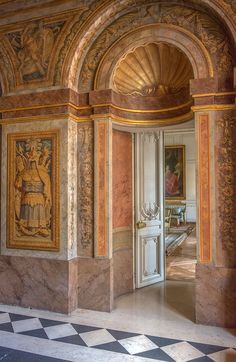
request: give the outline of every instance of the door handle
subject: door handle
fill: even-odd
[[[137,224],[136,223],[138,229],[141,229],[146,227],[146,223],[142,221],[138,221]]]

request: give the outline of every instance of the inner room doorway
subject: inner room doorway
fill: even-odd
[[[194,121],[187,123],[187,128],[182,125],[178,128],[164,130],[148,130],[134,133],[113,129],[113,249],[114,283],[115,309],[128,315],[146,312],[156,318],[171,319],[181,318],[194,321],[194,281],[188,283],[168,277],[168,257],[166,253],[165,243],[166,231],[165,225],[164,178],[165,174],[164,159],[164,133],[165,135],[165,144],[170,143],[172,138],[176,144],[183,144],[187,138],[190,146],[194,144]],[[194,230],[194,222],[196,218],[196,207],[193,211],[193,200],[196,204],[196,199],[191,194],[188,198],[188,215],[187,224],[183,225],[181,220],[179,228],[191,224]],[[193,161],[195,154],[195,150],[193,150],[194,157],[187,157],[191,166],[185,169],[188,175],[192,170],[191,177],[195,182],[195,165]],[[144,182],[152,190],[150,194],[145,196],[145,188],[140,187]],[[141,215],[137,215],[137,199],[139,204],[143,202]],[[173,220],[168,232],[176,227]],[[141,149],[145,142],[150,145],[145,149]],[[176,201],[186,204],[186,199]],[[156,157],[151,157],[155,148]],[[170,263],[173,263],[173,256],[170,256]],[[157,180],[156,187],[151,183]],[[143,221],[145,225],[137,225]],[[144,196],[150,198],[144,201]],[[144,162],[146,156],[148,162]],[[161,207],[158,211],[156,206]],[[148,176],[153,175],[155,179]]]
[[[196,217],[196,178],[195,174],[196,166],[195,135],[195,128],[182,129],[174,128],[176,129],[166,131],[164,136],[165,154],[165,236],[166,258],[166,280],[187,281],[194,281],[197,258]]]

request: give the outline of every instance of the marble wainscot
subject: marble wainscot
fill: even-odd
[[[77,280],[78,276],[76,259],[77,255],[77,207],[76,209],[77,198],[77,124],[65,118],[65,119],[40,122],[19,123],[12,125],[10,124],[2,126],[2,152],[1,156],[2,160],[1,173],[2,177],[1,198],[1,245],[0,268],[0,303],[20,305],[27,307],[32,307],[67,313],[77,307]],[[51,251],[14,249],[7,247],[7,212],[7,135],[13,133],[26,133],[31,133],[39,132],[50,130],[59,130],[60,136],[59,164],[55,166],[59,168],[59,181],[60,188],[59,203],[60,207],[59,230],[59,251]]]

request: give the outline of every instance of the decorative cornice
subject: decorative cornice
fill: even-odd
[[[90,118],[94,120],[101,119],[112,119],[114,123],[121,124],[131,125],[136,126],[145,126],[166,125],[170,125],[183,123],[192,119],[193,118],[193,114],[190,110],[187,114],[175,117],[163,119],[147,120],[137,120],[120,117],[112,114],[91,115]]]
[[[37,109],[51,108],[64,107],[62,106],[69,107],[70,107],[77,111],[80,110],[91,109],[95,107],[110,107],[119,110],[132,113],[160,113],[177,110],[187,107],[191,105],[192,101],[188,101],[190,102],[184,103],[184,104],[172,107],[160,109],[132,109],[118,106],[111,103],[98,104],[90,105],[78,106],[73,103],[69,102],[51,104],[41,105],[35,105],[24,107],[16,107],[1,109],[0,107],[0,113],[14,112],[19,111],[25,111]]]
[[[54,104],[42,105],[34,105],[26,107],[17,107],[2,109],[0,107],[0,113],[12,112],[19,111],[29,110],[47,108],[52,108],[64,106],[71,107],[76,110],[80,110],[89,109],[92,107],[90,106],[78,106],[70,102],[65,102],[63,103]]]
[[[205,97],[214,96],[222,96],[235,95],[236,97],[236,91],[230,91],[226,92],[218,92],[206,93],[192,94],[192,97],[195,98]]]
[[[157,110],[151,109],[145,109],[147,110],[141,109],[131,109],[118,106],[109,103],[107,104],[93,104],[92,107],[109,107],[123,111],[133,113],[160,113],[174,110],[178,110],[180,109],[191,105],[192,101],[190,101],[184,104],[172,107],[160,109],[155,109]]]
[[[202,111],[213,111],[230,110],[235,110],[236,108],[236,104],[214,104],[212,105],[208,105],[192,106],[191,109],[193,112]]]

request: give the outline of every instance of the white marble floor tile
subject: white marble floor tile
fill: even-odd
[[[142,357],[125,355],[120,353],[101,350],[60,342],[52,340],[40,339],[41,338],[31,337],[23,335],[0,331],[0,346],[22,351],[33,353],[45,356],[52,357],[69,361],[76,362],[145,362],[150,362],[150,359],[144,358]]]
[[[202,357],[205,355],[204,354],[186,342],[182,342],[167,346],[160,348],[169,355],[177,362],[184,362],[197,358]]]
[[[81,333],[80,336],[89,347],[103,344],[112,342],[116,340],[109,332],[104,329],[100,329],[102,330],[97,330],[89,332]]]
[[[134,354],[143,352],[157,348],[157,345],[155,344],[145,336],[143,335],[139,335],[141,336],[136,336],[120,340],[119,339],[119,343],[131,354]]]
[[[235,362],[236,360],[236,350],[230,349],[226,349],[228,350],[225,350],[208,355],[213,361],[218,362]]]
[[[2,313],[4,314],[0,314],[0,324],[12,322],[11,321],[8,313]]]
[[[13,329],[15,333],[23,332],[31,330],[39,329],[42,328],[42,324],[41,323],[38,319],[39,318],[33,318],[31,319],[21,320],[13,322],[12,323]]]
[[[47,335],[49,339],[54,339],[66,337],[70,336],[75,335],[77,334],[76,330],[69,324],[60,324],[62,325],[57,325],[44,328],[45,332]]]

